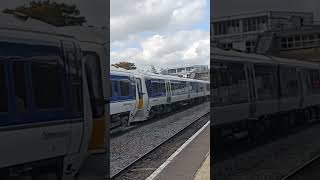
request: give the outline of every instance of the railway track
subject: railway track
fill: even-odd
[[[300,179],[303,178],[304,180],[303,175],[306,174],[306,171],[311,168],[315,166],[319,166],[318,163],[319,165],[320,158],[320,154],[318,154],[318,155],[314,157],[308,161],[299,166],[295,169],[292,171],[287,175],[280,180],[289,180],[298,179],[295,177],[299,177],[300,175]]]
[[[188,125],[169,138],[158,145],[150,151],[146,153],[139,158],[133,161],[119,172],[110,178],[113,180],[124,179],[128,179],[132,180],[137,179],[144,179],[150,175],[155,170],[177,149],[189,138],[199,130],[203,126],[210,120],[210,112],[207,113],[198,118]]]
[[[117,128],[113,129],[110,131],[111,137],[112,138],[120,136],[124,134],[140,127],[143,126],[153,123],[162,119],[173,115],[176,113],[182,112],[186,110],[201,104],[204,103],[208,102],[206,100],[205,102],[199,103],[194,104],[180,107],[175,110],[176,111],[166,113],[164,114],[158,115],[148,120],[140,122],[136,122],[132,123],[129,127],[123,128],[125,129]]]

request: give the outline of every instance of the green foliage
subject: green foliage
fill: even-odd
[[[30,17],[47,23],[56,26],[70,26],[81,25],[86,22],[86,21],[85,17],[79,16],[80,12],[76,5],[69,5],[64,3],[50,2],[50,0],[45,0],[47,1],[30,1],[28,6],[25,5],[19,6],[13,9],[4,9],[3,12],[9,14],[21,13],[26,15]]]
[[[111,65],[118,68],[122,68],[128,70],[132,70],[137,69],[134,63],[123,61],[121,62],[119,62],[115,64],[113,64]]]

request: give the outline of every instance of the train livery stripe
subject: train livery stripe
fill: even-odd
[[[16,125],[12,126],[0,127],[0,131],[9,131],[23,129],[33,128],[40,127],[45,127],[50,126],[63,124],[67,124],[78,123],[83,122],[83,118],[75,118],[73,119],[67,119],[51,121],[37,123],[29,124],[24,124]]]
[[[105,116],[104,116],[97,118],[93,119],[93,125],[92,130],[91,137],[88,149],[95,152],[100,151],[105,152],[106,148],[106,121]]]

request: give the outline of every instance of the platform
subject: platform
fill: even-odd
[[[170,160],[170,158],[162,165],[166,164],[164,168],[160,170],[153,172],[158,174],[152,179],[157,180],[166,180],[170,179],[181,180],[209,180],[210,178],[209,174],[210,168],[210,158],[209,154],[210,150],[210,125],[208,125],[196,136],[192,140],[189,144]]]
[[[78,177],[74,180],[100,180],[106,177],[106,155],[105,153],[101,153],[99,154],[94,154],[90,155],[88,159],[84,162],[84,164],[79,171],[79,177]]]

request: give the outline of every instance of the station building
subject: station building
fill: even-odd
[[[320,62],[319,58],[320,52],[320,25],[315,22],[314,19],[313,13],[305,12],[270,11],[265,11],[263,12],[258,12],[220,17],[211,19],[211,33],[212,37],[211,42],[212,46],[217,46],[228,49],[235,49],[241,51],[253,53],[266,54],[287,58],[296,58],[311,61],[316,61]]]
[[[266,32],[273,31],[278,31],[297,30],[303,27],[313,25],[313,13],[301,12],[270,11],[264,11],[262,12],[258,12],[219,17],[211,19],[212,37],[222,45],[225,47],[238,49],[244,51],[252,51],[256,43],[258,36]]]
[[[166,75],[171,75],[175,76],[188,78],[199,79],[207,80],[209,76],[209,67],[206,65],[191,65],[189,66],[181,66],[172,68],[168,68],[161,71],[160,73]]]

